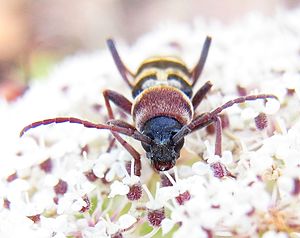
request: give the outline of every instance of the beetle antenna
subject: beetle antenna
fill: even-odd
[[[133,87],[132,83],[129,80],[127,76],[128,74],[132,75],[132,74],[126,67],[121,59],[117,50],[114,42],[112,39],[108,39],[107,41],[107,45],[109,49],[114,60],[116,66],[121,75],[124,80],[129,86],[131,88]]]
[[[201,55],[196,65],[192,71],[191,70],[192,86],[194,86],[195,85],[201,74],[203,70],[208,54],[208,52],[210,47],[211,41],[211,37],[209,36],[207,36],[205,40],[204,44],[202,48]]]
[[[33,128],[35,128],[42,125],[47,125],[55,123],[64,123],[68,122],[71,123],[80,124],[84,126],[84,127],[98,129],[104,129],[116,132],[124,135],[129,136],[137,140],[151,145],[152,141],[148,136],[144,135],[138,131],[133,127],[127,127],[123,126],[115,125],[113,123],[105,125],[106,124],[98,124],[94,123],[84,120],[72,117],[59,117],[57,118],[47,119],[35,122],[28,125],[23,128],[20,133],[20,137],[21,137],[29,130]]]

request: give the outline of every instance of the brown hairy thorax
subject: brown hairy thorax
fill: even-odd
[[[175,119],[183,125],[188,124],[191,120],[193,116],[193,108],[190,100],[184,93],[177,89],[173,87],[165,85],[160,85],[158,86],[154,86],[150,88],[143,91],[136,99],[132,109],[132,116],[135,123],[137,129],[141,129],[145,122],[154,117],[163,116],[171,117]]]

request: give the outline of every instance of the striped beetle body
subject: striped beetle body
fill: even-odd
[[[191,102],[192,92],[192,87],[189,82],[190,74],[184,63],[176,58],[152,58],[143,62],[137,72],[132,92],[134,99],[132,110],[132,117],[136,127],[143,134],[151,138],[154,142],[152,145],[142,144],[148,158],[151,162],[154,168],[159,171],[167,170],[173,167],[180,154],[180,150],[184,143],[183,137],[177,144],[173,143],[172,138],[183,126],[191,122],[194,113],[193,106]]]
[[[264,94],[244,96],[231,100],[211,111],[202,113],[198,115],[194,114],[198,106],[209,91],[212,85],[209,81],[194,93],[193,89],[201,74],[205,64],[211,42],[211,37],[206,37],[199,59],[195,66],[191,70],[180,60],[174,57],[156,57],[145,60],[137,70],[136,74],[133,74],[125,65],[120,57],[113,40],[109,39],[107,43],[117,68],[122,78],[132,90],[133,103],[120,93],[110,90],[104,90],[103,95],[104,97],[109,119],[106,124],[95,123],[72,117],[62,117],[43,120],[32,123],[23,128],[20,134],[22,136],[26,131],[41,125],[47,125],[53,123],[62,123],[67,122],[80,124],[88,128],[103,129],[110,130],[115,139],[130,153],[134,160],[134,172],[136,176],[141,176],[141,167],[140,154],[128,143],[120,135],[129,136],[141,142],[147,157],[156,171],[163,171],[171,169],[175,164],[180,155],[180,151],[184,144],[184,137],[191,133],[208,125],[214,123],[216,131],[215,154],[221,157],[221,141],[222,129],[220,117],[220,113],[225,109],[235,104],[242,103],[249,100],[276,98],[276,96],[269,94]],[[120,120],[115,120],[111,105],[111,102],[128,114],[132,116],[133,124]],[[231,175],[223,164],[218,162],[210,166],[217,177]]]
[[[174,166],[176,161],[179,157],[181,149],[184,143],[183,137],[177,144],[173,143],[172,138],[183,126],[188,124],[193,119],[193,107],[191,102],[192,92],[192,87],[189,82],[190,74],[184,63],[174,58],[151,58],[143,63],[137,71],[135,78],[135,83],[132,92],[134,99],[132,110],[132,117],[136,127],[142,133],[152,139],[154,143],[150,145],[142,143],[144,149],[154,168],[159,171],[167,170]]]

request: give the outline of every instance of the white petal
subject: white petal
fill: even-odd
[[[135,217],[128,214],[125,214],[121,216],[118,221],[119,221],[119,224],[121,229],[125,229],[129,227],[134,224],[137,220]]]
[[[93,169],[92,168],[94,174],[99,178],[103,178],[104,176],[104,174],[107,169],[107,168],[99,159],[94,166]]]
[[[161,224],[162,232],[163,235],[167,234],[173,227],[175,223],[174,221],[168,218],[164,218],[166,219],[163,219]]]
[[[83,208],[81,207],[85,207],[87,205],[85,201],[83,199],[79,199],[75,201],[74,201],[72,205],[71,204],[71,209],[75,211],[79,211]]]
[[[267,101],[265,108],[265,113],[270,115],[274,114],[278,111],[280,107],[280,103],[279,101],[274,99],[271,99]]]
[[[211,170],[209,165],[203,162],[197,162],[193,164],[192,167],[193,172],[197,174],[198,175],[203,175],[211,173]]]
[[[129,177],[127,175],[122,181],[123,183],[130,186],[136,184],[140,182],[140,177],[133,175]]]
[[[124,195],[128,194],[129,190],[129,186],[125,185],[121,182],[118,181],[114,181],[111,185],[111,191],[109,195],[107,196],[110,198],[111,198],[117,195]]]
[[[221,161],[223,162],[221,163],[228,164],[229,164],[233,162],[232,152],[230,151],[224,151],[222,157]]]

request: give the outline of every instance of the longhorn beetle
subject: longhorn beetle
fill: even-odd
[[[134,171],[135,175],[140,176],[141,172],[141,167],[140,154],[119,135],[122,134],[133,138],[141,142],[142,146],[146,152],[146,156],[150,161],[153,168],[157,171],[165,171],[171,169],[175,164],[180,155],[180,151],[184,144],[184,137],[193,132],[213,123],[215,124],[216,131],[215,154],[221,156],[221,135],[222,131],[221,122],[219,115],[225,109],[235,104],[242,103],[249,100],[276,98],[276,96],[268,94],[264,94],[244,96],[231,100],[211,111],[195,116],[194,112],[212,87],[211,82],[207,82],[194,94],[193,89],[201,74],[206,61],[211,41],[211,37],[207,36],[202,49],[200,57],[194,68],[190,71],[183,61],[173,57],[153,57],[145,60],[133,74],[125,65],[121,59],[112,38],[107,40],[107,44],[119,72],[123,79],[132,91],[133,102],[132,102],[119,93],[111,90],[105,90],[103,93],[108,114],[109,120],[106,124],[98,124],[72,117],[61,117],[39,121],[33,123],[24,127],[19,136],[21,136],[30,129],[42,125],[47,125],[53,123],[62,123],[67,122],[80,124],[85,127],[99,129],[105,129],[110,130],[115,139],[129,152],[134,159]],[[121,120],[114,119],[114,115],[111,107],[111,102],[128,114],[132,116],[133,121],[133,125]]]

